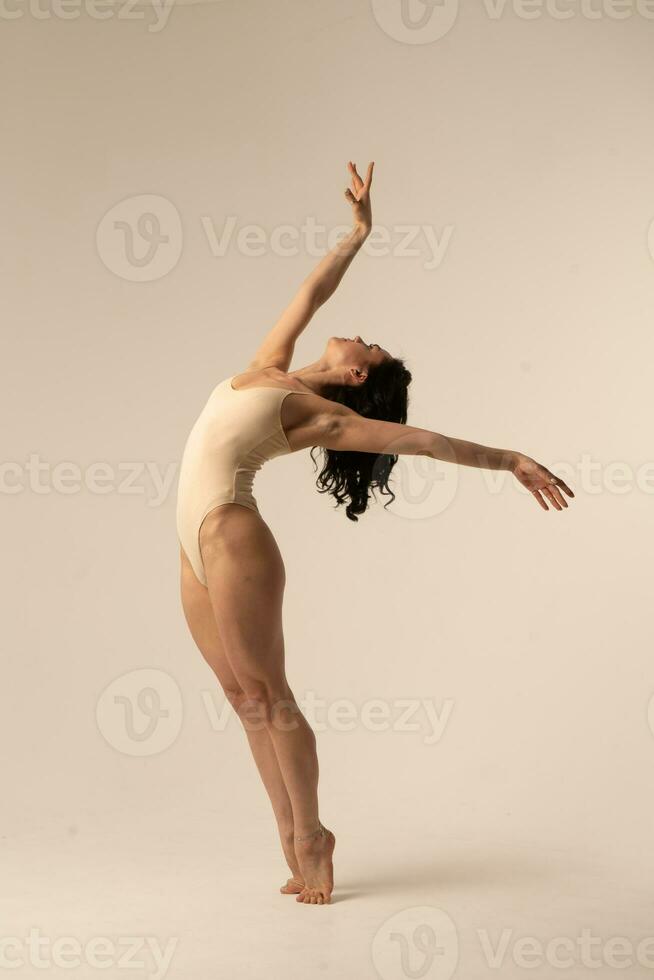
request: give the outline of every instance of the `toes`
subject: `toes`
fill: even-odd
[[[314,889],[309,889],[305,888],[296,898],[296,901],[303,904],[307,904],[322,905],[330,903],[330,893],[318,891]]]

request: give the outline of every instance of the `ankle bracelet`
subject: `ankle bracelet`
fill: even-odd
[[[326,836],[326,831],[323,825],[319,821],[319,826],[317,830],[307,835],[295,837],[296,842],[301,842],[313,839],[318,836]]]

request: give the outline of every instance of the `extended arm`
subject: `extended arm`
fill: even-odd
[[[564,482],[536,461],[519,452],[489,447],[464,440],[448,437],[433,431],[401,424],[365,418],[339,404],[323,416],[320,444],[327,449],[401,455],[425,455],[437,460],[492,470],[510,470],[520,483],[530,490],[541,507],[548,510],[546,499],[559,511],[568,505],[560,491],[563,490],[570,498],[575,496]]]
[[[335,412],[330,413],[323,442],[324,448],[351,451],[392,454],[425,455],[438,460],[464,465],[497,470],[513,468],[515,453],[507,450],[496,449],[459,439],[447,437],[437,432],[402,424],[365,418],[339,405]]]
[[[353,209],[353,228],[318,265],[303,282],[294,298],[264,339],[248,369],[256,370],[273,366],[286,371],[290,365],[296,341],[315,313],[335,292],[349,266],[368,236],[372,225],[370,192],[374,164],[369,165],[365,182],[359,177],[354,164],[350,162],[349,167],[352,183],[346,192],[346,196]]]

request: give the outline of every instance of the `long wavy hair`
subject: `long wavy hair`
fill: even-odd
[[[335,498],[337,506],[345,505],[346,516],[354,522],[366,511],[371,497],[376,500],[376,491],[389,498],[386,507],[396,498],[389,484],[391,472],[397,461],[397,455],[335,450],[313,447],[311,455],[317,470],[318,466],[314,452],[322,453],[322,467],[315,482],[320,493],[329,493]],[[346,406],[366,418],[406,424],[408,407],[408,389],[412,376],[401,359],[393,358],[371,369],[364,384],[355,387],[345,385],[333,386],[323,392],[323,396]]]

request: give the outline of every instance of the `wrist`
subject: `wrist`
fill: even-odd
[[[521,461],[525,458],[523,454],[517,451],[509,451],[506,453],[507,463],[507,468],[510,472],[514,473]]]

